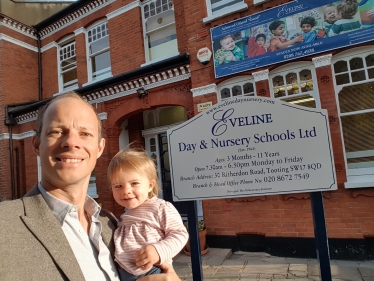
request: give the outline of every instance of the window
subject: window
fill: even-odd
[[[219,98],[221,100],[229,99],[231,98],[245,96],[254,96],[256,95],[255,90],[255,85],[254,80],[250,77],[236,77],[238,78],[231,79],[220,84],[218,88]]]
[[[175,19],[173,5],[173,0],[154,0],[152,1],[147,1],[142,5],[143,22],[143,26],[145,41],[145,46],[146,60],[147,62],[159,60],[178,54],[177,38],[176,34]]]
[[[147,110],[143,112],[144,128],[149,129],[163,126],[167,126],[171,124],[181,123],[187,119],[187,112],[185,108],[181,106],[173,106],[169,107],[165,107],[159,108],[152,110]]]
[[[272,97],[279,98],[283,101],[302,106],[314,108],[320,108],[319,93],[318,94],[317,84],[315,80],[314,66],[303,63],[298,63],[294,64],[289,64],[283,67],[276,69],[269,77],[272,94]]]
[[[208,1],[210,5],[211,12],[213,15],[229,9],[233,9],[235,5],[242,4],[243,2],[243,0],[208,0]]]
[[[77,71],[76,54],[76,50],[74,38],[69,39],[65,40],[59,45],[59,54],[58,58],[59,62],[59,90],[61,91],[69,89],[75,89],[77,86]]]
[[[347,56],[343,54],[332,59],[335,87],[335,91],[337,95],[338,108],[346,161],[347,171],[347,183],[344,184],[346,188],[374,186],[374,50],[363,52],[364,49],[357,48],[349,51]]]
[[[245,1],[241,0],[206,0],[208,17],[204,18],[203,21],[205,23],[209,22],[213,20],[230,14],[248,9],[248,5],[243,2]]]
[[[112,76],[111,69],[110,56],[109,39],[108,30],[108,26],[107,22],[101,22],[96,24],[87,30],[88,65],[89,81],[99,80],[107,78]]]

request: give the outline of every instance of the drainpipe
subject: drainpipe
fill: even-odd
[[[37,37],[38,55],[38,83],[39,97],[39,101],[43,100],[42,99],[42,70],[41,59],[42,61],[41,54],[41,42],[40,35],[37,31]]]
[[[20,182],[20,178],[19,165],[20,167],[19,158],[19,149],[16,145],[15,149],[16,157],[16,181],[17,193],[16,198],[20,198],[21,197]]]
[[[12,117],[11,113],[8,117],[8,106],[6,106],[6,114],[5,125],[7,125],[9,129],[9,142],[10,162],[10,169],[11,187],[12,199],[15,199],[15,193],[14,172],[14,168],[13,151],[13,147],[12,130],[12,126],[15,125],[16,125],[16,120]]]

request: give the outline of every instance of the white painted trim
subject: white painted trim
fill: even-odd
[[[100,3],[107,0],[97,0],[92,2],[63,18],[45,28],[41,31],[40,30],[41,38],[42,39],[44,39],[53,34],[82,19],[89,15],[94,13],[104,7],[116,1],[117,0],[108,0],[104,4],[100,5],[99,6],[99,1]],[[92,9],[92,5],[98,5]]]
[[[78,29],[74,31],[75,36],[76,36],[82,33],[86,33],[85,32],[86,29],[83,27],[82,27],[78,28]]]
[[[370,182],[345,182],[344,184],[345,188],[349,189],[350,188],[361,188],[374,187],[374,180]]]
[[[9,42],[25,48],[31,50],[35,52],[38,52],[38,48],[31,45],[23,42],[17,39],[11,37],[7,35],[0,33],[0,40],[8,41]]]
[[[257,72],[253,72],[252,75],[254,77],[254,81],[257,82],[265,80],[269,80],[269,70],[268,69],[261,71]]]
[[[270,1],[271,0],[254,0],[253,5],[256,6],[262,4],[263,4]]]
[[[109,90],[114,91],[112,90],[114,89],[110,88],[109,89],[101,90],[99,94],[99,92],[97,92],[90,94],[90,96],[95,96],[95,99],[92,100],[88,99],[86,100],[91,104],[99,103],[111,100],[137,93],[136,92],[136,88],[134,88],[124,91],[119,92],[115,94],[110,94]],[[150,85],[144,85],[143,87],[147,90],[154,88],[160,87],[165,85],[170,84],[189,79],[191,75],[188,73],[186,74],[185,74],[174,77],[160,81],[154,83]],[[86,97],[89,96],[89,95],[86,95]]]
[[[178,122],[173,124],[160,127],[153,128],[149,129],[142,130],[142,135],[143,137],[148,135],[164,133],[165,132],[169,129],[174,127],[178,125],[184,123],[182,122]]]
[[[38,38],[35,36],[35,32],[33,28],[27,26],[20,23],[14,21],[8,18],[4,18],[3,20],[4,21],[0,23],[0,26],[4,26],[20,33],[36,40]]]
[[[57,49],[58,45],[56,42],[52,42],[48,44],[41,48],[41,52],[43,52],[47,50],[55,47],[56,47]]]
[[[325,66],[331,66],[331,64],[332,54],[327,54],[329,55],[326,55],[318,57],[314,57],[312,60],[314,64],[315,68],[317,68]]]
[[[207,17],[203,18],[203,23],[208,23],[212,22],[212,21],[226,16],[237,12],[243,11],[248,9],[248,5],[246,3],[242,3],[234,6],[236,7],[233,9],[223,11],[214,15],[211,15]]]
[[[100,120],[107,120],[108,113],[107,112],[103,112],[98,114]]]
[[[201,96],[207,94],[213,93],[217,93],[217,85],[215,84],[211,84],[209,85],[208,85],[192,89],[191,90],[193,97]]]
[[[32,137],[36,134],[35,131],[29,131],[19,134],[12,134],[12,139],[17,140],[19,140],[27,138]],[[9,133],[4,133],[0,134],[0,140],[9,139],[10,137]]]
[[[181,81],[190,79],[191,75],[189,65],[185,65],[148,76],[137,79],[132,81],[120,83],[120,84],[90,93],[83,97],[91,104],[96,104],[130,95],[135,94],[138,87],[144,87],[146,90],[163,86]],[[37,119],[38,111],[39,110],[35,110],[21,115],[17,117],[16,116],[17,124],[21,124],[29,122]],[[56,96],[67,92],[65,91],[54,94]]]
[[[122,7],[114,11],[107,14],[106,16],[108,20],[113,18],[124,13],[133,9],[133,8],[140,7],[140,5],[139,0],[137,0]]]

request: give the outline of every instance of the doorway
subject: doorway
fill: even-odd
[[[173,202],[172,189],[170,170],[170,165],[168,147],[168,142],[166,130],[173,126],[166,126],[148,130],[143,130],[143,136],[145,139],[145,148],[149,156],[152,158],[156,165],[159,179],[159,184],[161,191],[158,197],[172,203],[178,211],[183,218],[187,218],[187,213],[186,202]],[[202,200],[197,200],[197,211],[198,219],[202,221],[203,217]]]

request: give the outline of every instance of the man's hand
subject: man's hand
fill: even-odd
[[[156,249],[153,245],[149,245],[145,247],[144,247],[135,253],[135,259],[136,265],[140,267],[145,270],[150,270],[154,264],[156,264],[160,262],[160,258],[158,253]]]
[[[138,279],[138,281],[181,281],[181,279],[179,278],[171,265],[167,263],[164,263],[160,265],[159,266],[163,273],[161,274],[159,274],[149,275]]]

